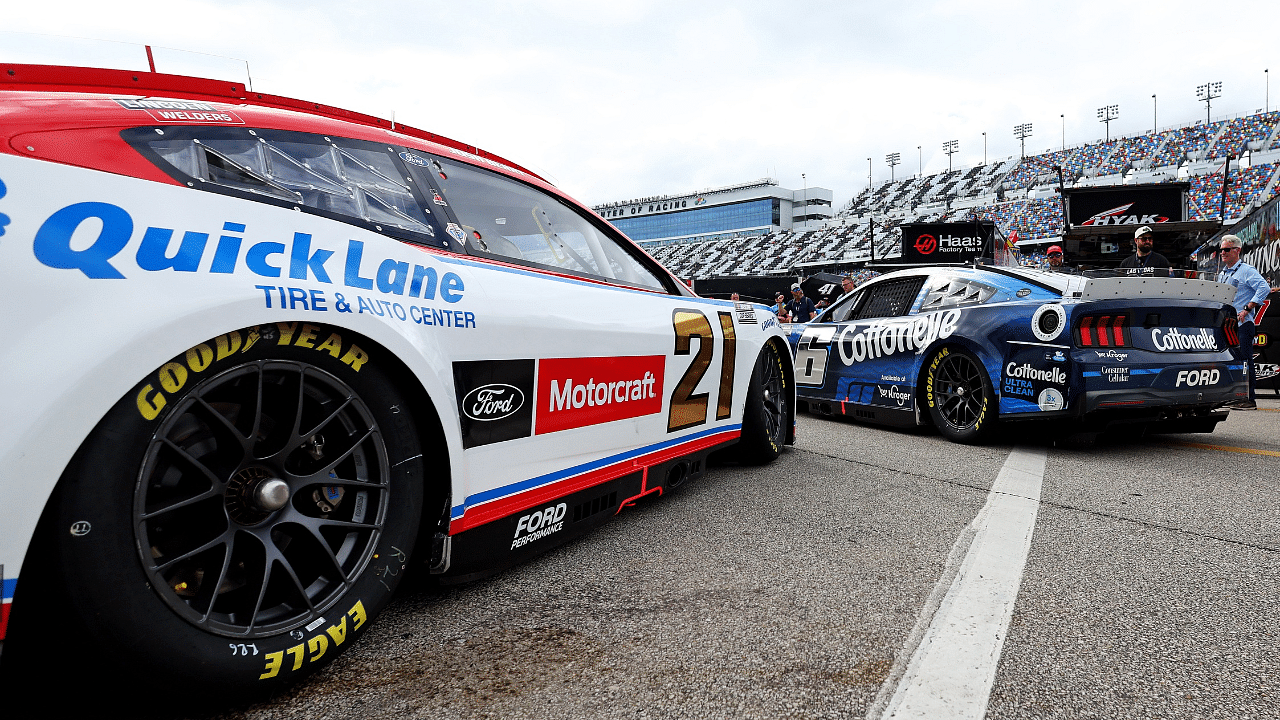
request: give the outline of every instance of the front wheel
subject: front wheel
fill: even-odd
[[[986,372],[979,361],[968,352],[949,347],[939,349],[926,366],[925,383],[925,400],[932,422],[942,435],[952,442],[971,444],[980,443],[989,436],[995,423],[994,411],[995,394]]]
[[[736,449],[737,460],[749,464],[763,464],[771,461],[781,454],[786,437],[790,398],[781,355],[773,344],[766,344],[758,357],[749,383],[743,418],[741,438]]]
[[[200,344],[149,374],[104,417],[70,463],[43,518],[33,560],[46,563],[44,573],[24,575],[14,606],[15,652],[24,665],[66,638],[103,673],[124,672],[164,691],[249,696],[317,670],[352,645],[389,598],[413,548],[422,502],[422,452],[406,401],[384,370],[386,359],[363,349],[340,329],[283,324],[235,331]]]

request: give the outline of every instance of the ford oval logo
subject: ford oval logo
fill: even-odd
[[[523,406],[525,399],[524,392],[511,384],[495,383],[473,389],[464,397],[462,411],[468,418],[478,421],[494,421],[509,417],[519,411]]]

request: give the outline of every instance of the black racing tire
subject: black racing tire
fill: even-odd
[[[996,423],[995,393],[989,378],[981,363],[969,352],[953,347],[943,347],[936,351],[925,366],[924,388],[925,404],[934,425],[943,436],[953,442],[965,444],[978,444],[990,437]]]
[[[108,412],[69,463],[43,516],[31,552],[15,604],[6,668],[41,666],[45,672],[67,664],[67,657],[119,688],[145,687],[141,699],[212,698],[218,703],[255,698],[321,668],[355,643],[389,599],[412,554],[423,502],[423,465],[418,434],[405,399],[387,374],[392,362],[344,330],[299,322],[237,330],[197,345],[146,377]]]
[[[764,464],[776,459],[781,453],[787,437],[787,423],[791,415],[789,411],[790,394],[782,356],[774,344],[770,343],[764,346],[755,363],[748,387],[744,410],[741,437],[735,448],[736,459],[743,464]]]

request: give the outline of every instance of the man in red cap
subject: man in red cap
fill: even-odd
[[[1064,256],[1062,248],[1058,245],[1052,245],[1046,250],[1047,258],[1047,263],[1043,269],[1052,270],[1062,270],[1064,262]]]

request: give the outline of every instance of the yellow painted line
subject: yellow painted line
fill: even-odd
[[[1280,457],[1280,451],[1263,450],[1257,449],[1197,443],[1185,442],[1172,442],[1168,444],[1203,449],[1252,454],[1276,457]]]

